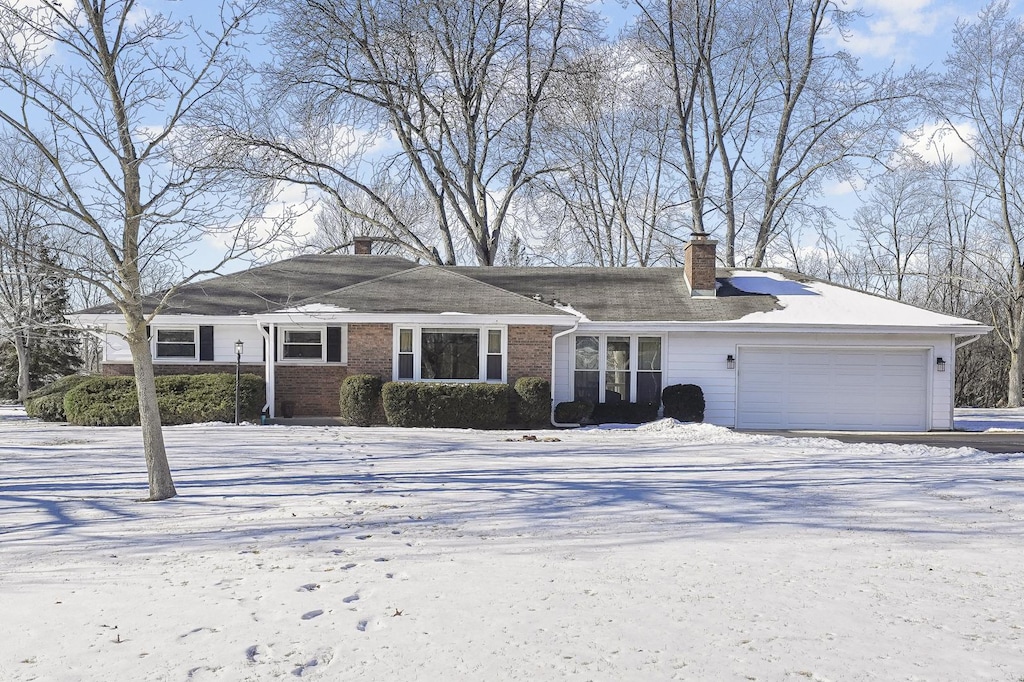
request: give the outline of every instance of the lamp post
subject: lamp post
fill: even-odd
[[[243,341],[239,340],[235,342],[234,347],[236,358],[235,389],[235,425],[240,425],[240,363],[244,345]]]

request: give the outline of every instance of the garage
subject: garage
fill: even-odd
[[[761,347],[739,349],[738,360],[736,428],[757,429],[815,429],[838,430],[921,431],[928,429],[928,351],[919,349],[876,349]]]

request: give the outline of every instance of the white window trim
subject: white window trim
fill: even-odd
[[[570,386],[572,390],[573,401],[577,399],[575,393],[576,353],[576,339],[580,337],[597,337],[599,342],[598,355],[599,365],[597,370],[599,377],[598,397],[603,404],[606,391],[607,357],[607,338],[612,337],[627,337],[630,341],[629,372],[630,390],[630,402],[636,402],[637,392],[637,381],[638,375],[641,371],[639,367],[639,338],[659,338],[661,343],[661,364],[662,390],[665,386],[667,354],[667,335],[658,333],[605,332],[595,333],[578,332],[570,337]]]
[[[199,362],[200,346],[200,339],[199,326],[183,325],[163,325],[159,326],[152,326],[150,331],[151,335],[150,340],[152,357],[154,362],[172,364],[191,364]],[[184,357],[180,356],[168,357],[163,357],[158,355],[158,336],[160,331],[191,331],[193,334],[195,352],[192,357]]]
[[[508,365],[508,329],[506,325],[461,325],[449,322],[443,322],[434,324],[393,324],[393,381],[439,383],[485,383],[498,384],[507,383]],[[425,379],[421,377],[422,365],[422,333],[423,329],[448,329],[469,330],[477,332],[479,341],[478,378],[474,379]],[[493,330],[501,331],[501,379],[487,379],[488,332]],[[400,333],[402,329],[412,329],[413,378],[399,378],[399,363]]]
[[[277,363],[282,364],[327,364],[327,326],[279,325],[277,329]],[[321,340],[320,344],[321,350],[320,358],[285,358],[284,351],[286,332],[290,331],[319,331]],[[342,364],[347,364],[346,331],[343,326],[342,333],[342,350],[341,354]]]

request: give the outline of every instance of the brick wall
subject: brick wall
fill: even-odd
[[[379,376],[385,381],[392,381],[393,373],[392,359],[393,347],[393,332],[391,324],[348,324],[348,366],[351,374],[371,374]]]
[[[275,368],[276,416],[282,416],[281,402],[288,401],[294,406],[294,416],[338,416],[340,384],[347,375],[364,373],[378,375],[387,382],[392,378],[393,333],[391,324],[348,324],[348,365],[326,364],[304,365],[280,363]],[[511,385],[521,376],[535,376],[551,379],[551,327],[514,325],[508,328],[508,380]],[[232,363],[197,363],[193,364],[157,364],[153,366],[157,375],[211,373],[233,373],[235,368]],[[133,375],[132,364],[108,363],[101,368],[105,375]],[[242,363],[242,372],[264,376],[265,364]]]
[[[513,386],[517,378],[527,376],[532,376],[551,379],[551,346],[552,328],[548,327],[514,325],[508,327],[508,352],[507,367],[508,383]]]

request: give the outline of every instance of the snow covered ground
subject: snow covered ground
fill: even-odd
[[[180,497],[158,505],[132,502],[146,493],[139,433],[135,428],[92,429],[39,423],[0,407],[0,680],[580,680],[1019,680],[1024,679],[1024,456],[739,434],[711,426],[661,422],[639,428],[536,433],[538,440],[522,440],[523,433],[199,424],[165,430]]]
[[[957,429],[967,431],[1024,431],[1024,408],[1006,408],[996,409],[974,408],[957,408],[954,415],[954,425]],[[1024,440],[1022,440],[1022,448],[1024,448]]]

